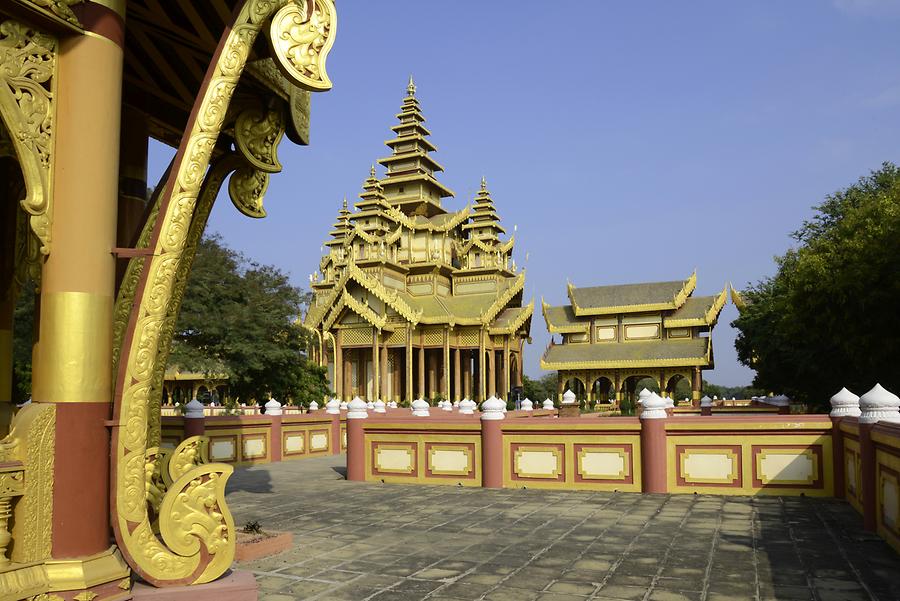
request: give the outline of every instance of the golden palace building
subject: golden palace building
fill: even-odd
[[[208,0],[204,2],[132,0],[3,0],[0,11],[0,269],[0,601],[108,601],[132,599],[135,579],[153,587],[201,585],[218,579],[230,569],[235,555],[236,526],[223,496],[233,466],[209,462],[202,438],[194,437],[174,450],[160,448],[160,403],[172,334],[193,259],[213,203],[223,187],[242,214],[264,217],[263,198],[270,178],[282,169],[277,150],[282,141],[308,144],[310,94],[332,88],[324,64],[336,37],[336,10],[332,0]],[[13,343],[32,351],[31,401],[17,411],[10,403]],[[16,298],[27,285],[36,290],[34,336],[20,342],[12,332]],[[147,182],[148,141],[152,138],[174,148],[173,159],[158,182]],[[185,595],[169,589],[160,599],[181,599]]]
[[[513,386],[521,386],[523,344],[529,335],[533,303],[522,307],[525,274],[512,259],[514,239],[501,239],[505,232],[484,179],[472,205],[454,213],[442,204],[455,194],[435,177],[443,168],[429,154],[437,149],[430,141],[411,77],[392,138],[385,142],[392,154],[377,161],[387,169],[384,178],[377,178],[373,167],[353,212],[344,204],[325,244],[328,250],[311,279],[314,297],[304,323],[316,332],[319,345],[315,355],[328,367],[333,390],[345,401],[357,396],[371,400],[410,401],[416,398],[470,399],[481,400],[493,395],[507,398]]]
[[[633,398],[637,383],[646,377],[655,380],[662,395],[671,397],[679,380],[690,381],[693,399],[699,399],[702,387],[702,370],[714,368],[711,332],[727,299],[727,288],[713,296],[692,296],[697,281],[695,273],[685,280],[590,287],[567,286],[569,305],[551,306],[542,301],[542,310],[549,333],[562,335],[561,345],[552,340],[541,359],[541,368],[558,371],[558,392],[560,399],[564,390],[569,387],[582,401],[608,400],[612,391],[617,402],[628,396]]]

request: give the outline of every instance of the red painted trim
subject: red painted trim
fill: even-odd
[[[458,480],[476,480],[478,468],[475,461],[476,453],[476,446],[474,443],[444,442],[436,441],[438,442],[425,442],[424,449],[425,456],[423,462],[425,477],[430,478]],[[429,452],[434,446],[445,447],[460,447],[465,448],[469,452],[472,459],[472,468],[466,475],[454,474],[434,474],[429,466]]]
[[[692,445],[676,445],[675,450],[673,469],[676,477],[676,483],[680,486],[689,487],[694,486],[732,488],[739,488],[743,486],[743,470],[742,445],[726,445],[728,446],[691,444]],[[730,483],[717,483],[693,481],[688,481],[684,476],[681,469],[681,458],[684,453],[692,449],[709,449],[729,451],[735,453],[737,466],[737,475],[735,480]]]
[[[878,522],[888,533],[896,539],[900,541],[900,528],[896,524],[892,526],[885,521],[885,506],[883,502],[878,513]],[[882,472],[892,475],[900,484],[900,473],[886,465],[879,463],[877,466],[877,472],[878,480],[877,485],[880,489],[880,475]]]
[[[110,40],[123,49],[125,45],[125,23],[121,16],[113,10],[101,4],[89,1],[74,5],[70,7],[81,23],[85,31],[89,31]]]
[[[822,445],[778,445],[762,444],[760,445],[751,445],[751,454],[752,486],[755,488],[810,489],[822,489],[824,485],[824,461]],[[811,450],[817,458],[817,473],[814,482],[806,485],[796,484],[764,484],[761,480],[756,468],[757,456],[762,452],[768,450],[784,450],[789,449],[801,451],[807,450]]]
[[[283,458],[301,456],[307,455],[308,451],[308,438],[307,434],[308,430],[286,430],[283,425],[282,430],[282,437],[281,441]],[[288,451],[284,450],[286,439],[290,436],[295,437],[299,435],[303,438],[302,450],[298,451]]]
[[[367,439],[372,475],[376,477],[400,477],[417,478],[419,470],[418,446],[416,442],[395,441],[371,440]],[[379,471],[376,464],[376,455],[379,447],[388,445],[392,447],[405,447],[411,449],[412,464],[412,468],[410,472]]]
[[[548,482],[565,482],[566,478],[566,465],[567,461],[565,443],[511,443],[509,458],[510,479],[516,481],[527,482],[531,481]],[[515,469],[515,455],[517,450],[530,448],[535,449],[555,448],[559,451],[560,459],[560,472],[556,478],[547,478],[520,476],[517,475]]]
[[[573,477],[573,481],[577,483],[608,483],[633,484],[635,470],[633,449],[634,445],[628,443],[616,444],[608,444],[600,443],[598,444],[574,444],[573,447],[575,466]],[[582,476],[578,468],[578,457],[581,450],[594,448],[605,449],[610,449],[622,451],[626,456],[625,462],[628,469],[628,475],[623,478],[586,478]]]

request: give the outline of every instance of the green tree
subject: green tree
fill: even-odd
[[[13,402],[20,405],[30,398],[31,392],[32,356],[34,324],[34,315],[36,294],[32,284],[29,282],[19,291],[14,310],[13,337],[13,371],[12,375],[13,391]]]
[[[785,393],[814,407],[826,408],[830,397],[844,385],[861,395],[877,382],[892,390],[900,390],[900,313],[897,309],[900,292],[900,169],[887,162],[853,185],[828,197],[816,208],[816,215],[792,235],[799,245],[777,259],[777,274],[752,285],[742,294],[746,305],[733,325],[740,331],[735,343],[740,361],[756,370],[755,387]]]
[[[523,375],[523,398],[527,398],[531,400],[538,406],[546,399],[555,400],[557,387],[557,372],[553,371],[545,374],[536,380],[526,375]]]
[[[309,345],[311,335],[297,321],[310,296],[290,284],[287,274],[273,266],[256,264],[225,245],[220,236],[212,235],[201,240],[178,318],[169,363],[182,369],[211,373],[228,372],[231,394],[245,402],[255,399],[262,402],[270,394],[283,403],[318,401],[328,393],[325,370],[306,359],[305,352]]]

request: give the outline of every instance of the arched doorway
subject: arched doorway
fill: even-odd
[[[563,388],[563,392],[570,389],[575,395],[577,400],[581,401],[586,399],[586,387],[583,381],[578,376],[569,376],[565,382]]]
[[[604,376],[600,376],[593,381],[591,389],[595,400],[595,406],[597,403],[604,404],[609,404],[613,402],[614,392],[614,388],[612,380]]]

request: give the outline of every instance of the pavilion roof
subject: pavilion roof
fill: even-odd
[[[710,339],[705,337],[682,340],[665,340],[597,343],[593,344],[572,344],[552,345],[548,347],[541,359],[541,369],[604,369],[707,366],[712,362]]]
[[[674,312],[664,318],[664,324],[666,328],[702,326],[711,326],[715,324],[721,311],[727,300],[727,287],[723,289],[718,295],[691,297],[686,299],[683,305]]]
[[[575,315],[579,317],[587,315],[603,315],[634,312],[666,310],[673,310],[679,308],[693,291],[696,285],[696,272],[687,279],[675,281],[583,287],[579,288],[571,284],[568,285],[568,294]]]
[[[574,333],[587,332],[591,321],[577,318],[571,305],[557,306],[550,306],[542,300],[542,310],[549,333]]]

